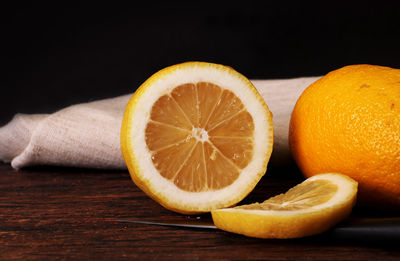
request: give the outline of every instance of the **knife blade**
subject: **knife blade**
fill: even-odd
[[[320,234],[325,237],[343,240],[353,240],[357,242],[392,243],[398,243],[400,239],[400,217],[391,217],[389,218],[350,218],[340,223],[324,233]],[[191,219],[156,220],[118,219],[117,222],[131,223],[164,226],[200,229],[218,229],[212,222],[211,220]]]
[[[119,222],[124,222],[141,224],[152,225],[166,226],[177,227],[187,228],[206,229],[217,229],[217,227],[209,220],[197,220],[199,219],[194,220],[190,219],[184,220],[175,219],[177,220],[165,220],[161,221],[153,220],[141,220],[132,219],[128,220],[116,220]]]

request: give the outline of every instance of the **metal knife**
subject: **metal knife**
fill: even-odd
[[[335,239],[346,240],[353,240],[357,242],[390,243],[400,243],[400,218],[396,217],[394,218],[350,218],[340,223],[326,232],[321,234],[321,236]],[[121,222],[125,222],[141,224],[177,227],[185,228],[206,229],[217,229],[217,227],[213,224],[211,220],[206,220],[192,218],[192,219],[157,220],[147,220],[127,219],[129,220],[121,219],[116,221]]]

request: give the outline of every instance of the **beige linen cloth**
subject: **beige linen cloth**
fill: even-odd
[[[51,114],[18,114],[6,125],[0,128],[0,160],[11,163],[13,168],[18,169],[28,166],[39,165],[52,165],[91,168],[114,169],[125,169],[126,167],[120,151],[120,128],[124,110],[132,94],[130,94],[119,97],[74,105]],[[302,91],[320,77],[304,77],[300,78],[276,80],[251,80],[255,86],[262,95],[273,114],[274,130],[274,149],[271,160],[271,164],[286,164],[291,162],[290,152],[288,146],[288,130],[291,112]]]

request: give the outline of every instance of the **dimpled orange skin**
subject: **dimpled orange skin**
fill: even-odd
[[[295,106],[291,118],[289,132],[289,143],[292,154],[301,171],[307,177],[326,172],[337,172],[345,174],[359,182],[359,202],[363,205],[400,209],[400,70],[387,67],[368,65],[364,64],[347,66],[329,73],[308,87],[300,97]]]

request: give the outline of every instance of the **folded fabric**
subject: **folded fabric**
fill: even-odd
[[[124,169],[127,168],[120,152],[120,128],[124,110],[132,94],[128,94],[119,97],[74,105],[51,114],[18,114],[6,125],[0,128],[0,161],[11,162],[12,168],[19,169],[27,166],[40,165],[51,165],[77,167],[109,169]],[[288,143],[288,131],[291,113],[296,102],[303,90],[320,77],[305,77],[292,79],[272,80],[251,80],[265,100],[270,110],[273,114],[274,132],[274,148],[270,164],[291,164],[291,158]]]

